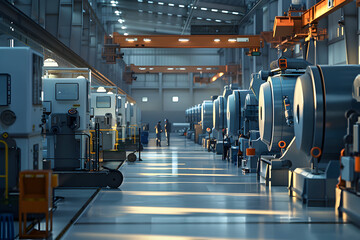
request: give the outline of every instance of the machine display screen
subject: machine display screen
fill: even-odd
[[[96,99],[96,107],[99,108],[111,108],[111,97],[109,96],[97,96]]]
[[[78,100],[79,98],[79,85],[76,83],[58,83],[55,85],[56,99],[57,100],[67,100],[65,101],[72,100]]]

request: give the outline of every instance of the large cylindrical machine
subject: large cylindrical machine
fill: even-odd
[[[310,150],[314,147],[319,147],[322,153],[320,158],[320,162],[339,159],[340,152],[343,147],[343,137],[346,133],[347,125],[347,121],[343,114],[348,110],[353,109],[358,109],[358,103],[353,98],[351,94],[354,79],[360,71],[360,66],[351,65],[345,66],[316,66],[308,67],[305,74],[301,76],[297,79],[294,96],[294,125],[297,147],[306,154],[310,155]]]
[[[213,129],[213,101],[209,100],[205,100],[202,105],[201,112],[201,116],[202,128],[204,132],[207,128]]]
[[[245,104],[245,99],[247,94],[251,93],[251,91],[249,90],[236,90],[228,97],[227,102],[227,122],[228,134],[232,136],[236,136],[237,137],[242,129],[244,120],[242,112],[243,108]]]
[[[219,101],[219,96],[218,98],[214,100],[213,105],[213,128],[218,131],[222,129],[220,127],[219,129],[220,121],[219,107],[220,105]]]

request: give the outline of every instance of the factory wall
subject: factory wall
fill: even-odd
[[[193,73],[175,74],[161,73],[155,74],[136,74],[137,80],[132,83],[130,93],[136,101],[142,112],[142,122],[150,124],[150,129],[152,132],[157,121],[161,120],[163,122],[166,117],[172,122],[182,123],[185,122],[185,110],[190,106],[201,103],[205,100],[210,99],[212,95],[221,95],[226,81],[219,80],[210,84],[201,84],[193,82]],[[123,49],[124,57],[124,61],[128,64],[134,64],[139,66],[163,65],[168,66],[181,66],[195,65],[199,66],[216,65],[220,65],[220,57],[218,49]],[[179,101],[175,102],[172,101],[174,96],[178,97]],[[143,102],[143,97],[147,97],[147,102]]]

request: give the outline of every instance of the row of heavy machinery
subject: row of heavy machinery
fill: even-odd
[[[360,216],[359,202],[360,184],[360,77],[360,65],[324,66],[315,66],[302,59],[292,59],[280,58],[276,61],[272,62],[270,67],[271,71],[262,71],[251,75],[250,89],[242,89],[234,85],[225,86],[223,95],[204,102],[186,110],[186,119],[191,126],[187,133],[187,137],[198,143],[202,142],[211,150],[210,145],[214,143],[213,150],[219,154],[228,153],[229,161],[233,162],[247,173],[257,173],[261,183],[274,186],[288,186],[290,196],[296,196],[309,206],[328,206],[336,204],[339,215],[359,222]]]
[[[20,47],[16,48],[0,48],[0,194],[7,199],[11,198],[12,194],[16,195],[18,188],[19,172],[23,170],[51,169],[58,174],[59,187],[119,187],[124,179],[118,167],[127,159],[136,160],[134,152],[139,150],[139,136],[140,112],[135,103],[130,103],[126,95],[118,93],[118,88],[110,86],[96,86],[92,80],[92,75],[90,69],[68,68],[57,68],[43,67],[43,56],[29,48]]]

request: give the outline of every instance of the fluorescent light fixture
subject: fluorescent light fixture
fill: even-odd
[[[227,23],[231,23],[231,21],[227,20],[228,21],[224,21]]]
[[[221,20],[216,19],[215,22],[221,22]]]
[[[110,1],[111,4],[118,4],[118,1]]]
[[[232,12],[232,14],[237,15],[239,15],[239,12]]]
[[[227,40],[229,41],[227,42],[237,42],[237,40],[233,38],[231,38]]]
[[[128,33],[124,33],[125,37],[126,36],[130,35]]]
[[[185,70],[187,69],[185,68],[180,68],[180,70],[184,71]]]
[[[230,12],[226,10],[222,10],[221,12],[226,14]]]
[[[206,11],[209,9],[202,7],[201,10]]]
[[[181,38],[177,40],[180,42],[188,42],[190,40],[185,38]]]
[[[181,4],[179,6],[180,8],[184,8],[186,6]]]
[[[174,68],[167,68],[167,70],[174,70]]]
[[[164,5],[164,3],[162,2],[158,2],[158,5]]]
[[[118,10],[117,10],[114,12],[116,15],[120,15],[122,12]]]
[[[144,1],[142,0],[138,0],[138,2],[142,3]]]
[[[174,14],[168,13],[168,16],[172,16]]]
[[[211,69],[213,68],[210,67],[206,68],[206,70],[213,70]]]
[[[148,11],[148,13],[152,14],[154,12],[152,11]]]
[[[153,4],[153,1],[148,1],[149,4]]]
[[[172,102],[179,102],[179,97],[177,96],[173,96],[172,98]]]
[[[119,24],[120,23],[124,23],[126,21],[123,19],[118,19]]]
[[[151,39],[149,38],[144,38],[143,41],[146,42],[151,42]]]
[[[138,40],[137,38],[126,38],[126,41],[130,42],[134,42]]]
[[[97,92],[106,92],[106,89],[103,87],[101,86],[97,88]]]
[[[142,102],[148,102],[148,97],[142,97]]]
[[[216,9],[211,9],[212,12],[218,12],[220,10]]]
[[[203,19],[201,17],[197,17],[198,21],[199,20]]]
[[[222,40],[218,39],[214,39],[214,42],[220,42]]]
[[[139,70],[144,71],[142,70],[146,70],[146,68],[142,67],[140,67]]]
[[[176,4],[170,3],[169,2],[168,6],[174,7],[175,5]]]
[[[177,14],[177,17],[181,17],[183,16],[179,14],[178,16]]]
[[[237,38],[236,41],[239,42],[249,42],[249,38]]]
[[[162,15],[163,13],[162,12],[158,12],[157,14]]]
[[[128,28],[125,26],[121,26],[121,30],[122,28],[123,30]]]
[[[153,70],[155,69],[151,67],[150,69],[149,67],[149,70]]]
[[[140,9],[137,11],[141,13],[144,11]]]
[[[202,70],[202,68],[197,68],[197,70]]]
[[[211,21],[211,19],[209,18],[206,19],[207,21]]]

